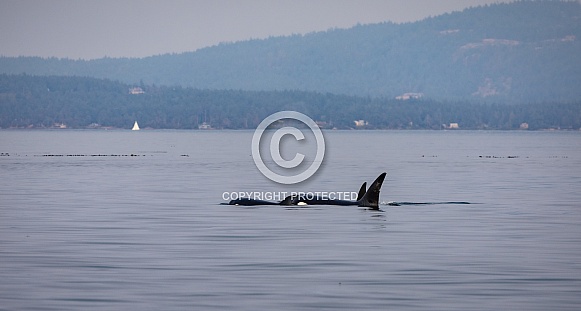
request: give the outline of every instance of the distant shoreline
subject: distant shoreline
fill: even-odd
[[[387,131],[409,131],[444,132],[453,132],[472,131],[487,132],[485,131],[496,132],[506,131],[515,132],[581,132],[581,128],[577,129],[556,129],[552,128],[544,129],[496,129],[492,128],[486,129],[472,129],[468,128],[464,129],[460,128],[456,129],[443,129],[439,130],[435,129],[398,129],[376,128],[357,129],[339,128],[334,129],[322,128],[321,131],[332,131],[359,132],[374,131],[372,132]],[[126,131],[131,132],[130,128],[105,127],[101,128],[46,128],[36,127],[28,128],[21,127],[17,128],[0,128],[0,131],[52,131],[56,132],[77,131]],[[181,131],[204,132],[213,132],[218,131],[222,132],[227,131],[253,131],[256,129],[234,128],[224,129],[214,128],[209,130],[205,129],[154,128],[143,128],[139,131]]]

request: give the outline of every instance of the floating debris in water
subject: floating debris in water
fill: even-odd
[[[78,154],[74,153],[68,154],[60,154],[47,153],[43,154],[31,154],[30,156],[37,157],[144,157],[148,156],[152,157],[156,155],[150,154],[141,154],[137,153],[125,154]],[[7,152],[0,152],[0,157],[5,157],[14,156],[18,157],[23,156],[29,156],[28,154],[22,154],[15,153],[11,154]],[[180,154],[179,157],[190,157],[189,154]],[[162,153],[167,153],[166,151]]]
[[[521,156],[513,155],[504,156],[486,155],[480,155],[479,158],[496,159],[501,159],[505,158],[510,159],[516,159],[521,158]],[[548,158],[561,158],[565,159],[569,157],[567,156],[548,156]],[[528,159],[531,157],[527,156],[526,157],[522,157]]]
[[[503,156],[494,156],[488,155],[484,156],[480,155],[479,158],[489,158],[487,159],[493,158],[495,159],[506,158],[510,159],[519,158],[519,156],[510,155],[505,157]]]
[[[80,154],[44,154],[38,156],[47,157],[135,157],[144,156],[146,155],[130,154]]]

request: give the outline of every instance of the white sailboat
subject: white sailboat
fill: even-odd
[[[139,126],[136,120],[132,129],[134,131],[140,130]]]

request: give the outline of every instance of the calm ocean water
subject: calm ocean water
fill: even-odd
[[[326,161],[314,177],[298,186],[281,187],[258,173],[251,156],[252,131],[16,131],[0,130],[0,310],[344,310],[579,310],[581,306],[581,132],[374,131],[328,131]],[[224,191],[357,191],[363,181],[370,182],[383,171],[389,172],[381,194],[381,201],[436,203],[465,200],[473,205],[450,204],[382,206],[382,213],[348,206],[321,206],[306,208],[220,206]]]

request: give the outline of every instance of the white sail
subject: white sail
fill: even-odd
[[[133,131],[140,130],[139,126],[136,120],[132,129]]]

